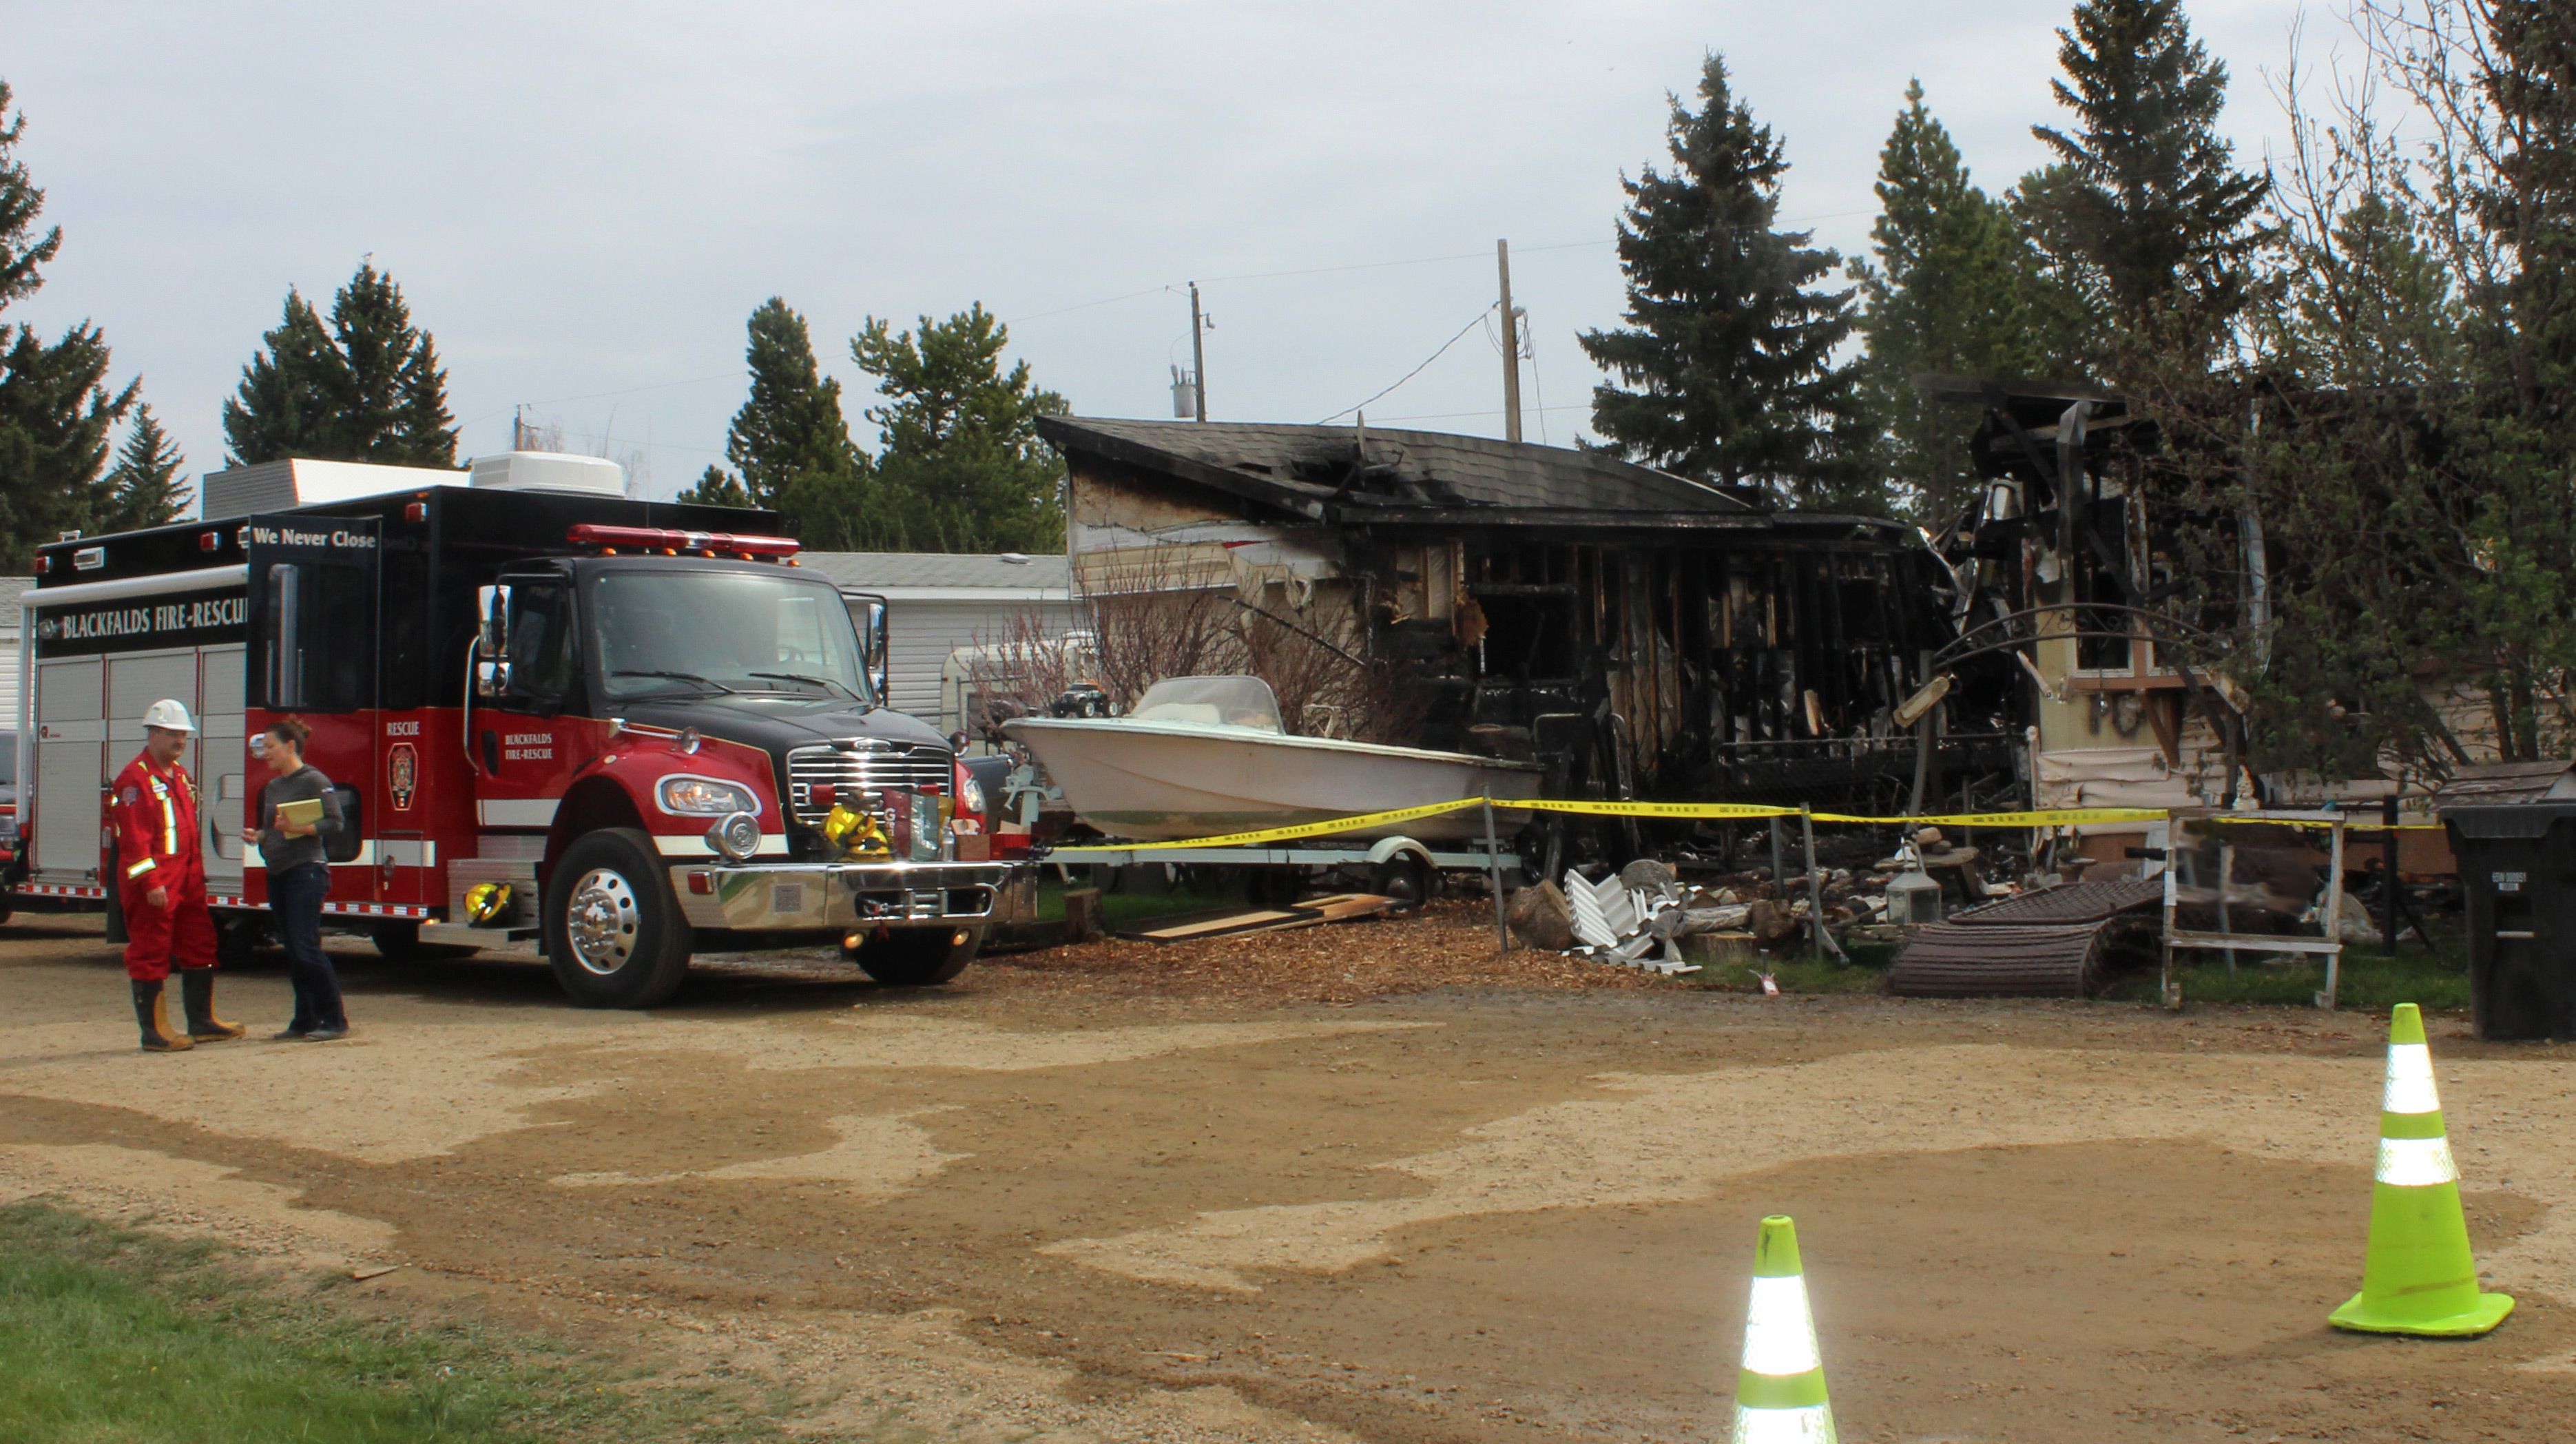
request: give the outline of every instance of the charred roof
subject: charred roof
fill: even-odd
[[[1728,490],[1598,453],[1461,435],[1370,427],[1049,417],[1039,420],[1040,434],[1060,448],[1204,486],[1315,519],[1345,522],[1440,522],[1602,518],[1633,522],[1642,515],[1700,525],[1764,525],[1771,512],[1750,493]]]

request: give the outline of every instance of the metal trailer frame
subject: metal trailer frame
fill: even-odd
[[[1257,845],[1224,847],[1080,845],[1087,859],[1114,867],[1142,862],[1191,863],[1232,866],[1378,866],[1400,854],[1415,857],[1435,871],[1480,871],[1487,874],[1492,897],[1499,951],[1510,951],[1503,883],[1505,869],[1527,878],[1526,867],[1517,852],[1505,853],[1498,838],[1492,797],[1479,798],[1484,835],[1479,851],[1436,851],[1416,839],[1399,835],[1374,840],[1367,848],[1265,847]]]
[[[1248,866],[1343,866],[1380,864],[1401,853],[1419,857],[1438,871],[1521,871],[1523,863],[1516,852],[1489,854],[1481,849],[1464,852],[1437,851],[1410,837],[1390,837],[1369,848],[1324,848],[1289,846],[1186,847],[1126,846],[1115,844],[1083,844],[1081,856],[1059,860],[1051,853],[1039,861],[1060,866],[1097,864],[1119,866],[1156,862]]]
[[[2340,939],[2346,828],[2350,820],[2344,812],[2324,810],[2251,810],[2171,815],[2168,825],[2164,874],[2161,996],[2167,1009],[2179,1009],[2183,1002],[2173,969],[2176,950],[2188,948],[2226,950],[2232,968],[2236,951],[2319,954],[2325,958],[2324,988],[2311,999],[2317,1008],[2330,1011],[2336,1007],[2340,955],[2345,946]],[[2320,918],[2322,936],[2313,938],[2226,932],[2225,891],[2233,869],[2233,844],[2223,846],[2219,893],[2222,931],[2209,932],[2175,929],[2178,874],[2172,860],[2182,823],[2206,819],[2328,827],[2330,833],[2326,898]]]
[[[1378,866],[1398,856],[1412,856],[1437,871],[1486,873],[1494,902],[1496,931],[1500,950],[1510,951],[1510,937],[1505,918],[1503,878],[1505,871],[1527,875],[1519,853],[1505,851],[1491,839],[1474,851],[1440,851],[1410,837],[1396,836],[1379,839],[1367,847],[1238,846],[1218,847],[1083,845],[1082,857],[1058,862],[1052,855],[1038,859],[1041,865],[1068,867],[1080,864],[1123,866],[1149,862],[1252,867],[1309,866]]]

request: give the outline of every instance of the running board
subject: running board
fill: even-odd
[[[423,923],[418,935],[420,943],[445,946],[463,946],[497,952],[532,952],[540,930],[533,928],[487,928],[445,923]]]

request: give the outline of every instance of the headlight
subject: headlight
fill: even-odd
[[[757,854],[762,839],[756,818],[748,812],[738,811],[717,822],[708,832],[707,840],[716,851],[728,859],[737,863],[747,861]]]
[[[678,814],[697,814],[758,813],[758,800],[748,789],[735,784],[702,777],[675,776],[664,779],[659,786],[659,800],[663,811]]]

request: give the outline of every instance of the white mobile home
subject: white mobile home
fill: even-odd
[[[1024,623],[1057,637],[1075,627],[1069,563],[1064,555],[805,552],[800,565],[830,579],[838,588],[881,596],[887,602],[890,706],[926,720],[941,717],[943,669],[954,652],[1012,638]]]

